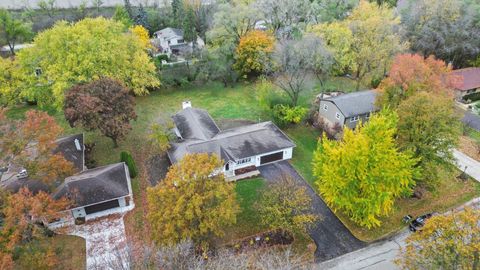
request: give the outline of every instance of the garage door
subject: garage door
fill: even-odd
[[[272,162],[280,160],[284,159],[283,158],[283,151],[281,151],[279,152],[267,155],[261,157],[260,161],[260,165],[261,165]]]
[[[106,210],[114,208],[119,207],[119,201],[117,200],[111,200],[113,201],[109,201],[98,204],[85,207],[85,211],[87,215]]]

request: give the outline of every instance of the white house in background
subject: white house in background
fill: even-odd
[[[166,54],[173,54],[177,55],[182,53],[191,52],[193,49],[193,42],[185,43],[183,31],[184,30],[175,28],[168,27],[154,33],[152,41],[153,45],[158,49],[159,53]],[[196,48],[203,48],[205,45],[204,41],[198,35],[195,45]]]
[[[11,56],[11,51],[9,46],[7,45],[0,47],[0,56],[7,57],[7,56]],[[16,44],[14,47],[14,51],[17,52],[25,48],[28,48],[33,46],[33,44]]]
[[[179,141],[172,144],[168,152],[168,156],[172,164],[181,160],[184,155],[191,153],[203,153],[216,154],[222,159],[224,164],[222,170],[228,180],[236,180],[258,174],[257,167],[274,162],[291,159],[295,145],[290,138],[279,129],[276,125],[269,121],[225,130],[220,130],[207,111],[191,107],[191,102],[183,102],[183,109],[172,117],[175,125],[174,129]]]

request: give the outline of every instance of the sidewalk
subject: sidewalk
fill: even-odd
[[[466,170],[465,171],[468,175],[475,179],[475,180],[480,182],[480,162],[477,161],[456,149],[455,148],[452,152],[456,160],[456,166],[462,171]]]

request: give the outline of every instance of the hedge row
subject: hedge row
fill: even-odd
[[[135,163],[133,158],[130,153],[126,152],[121,152],[120,158],[121,160],[121,162],[125,162],[129,170],[130,176],[131,178],[135,178],[137,176],[138,172],[138,170]]]

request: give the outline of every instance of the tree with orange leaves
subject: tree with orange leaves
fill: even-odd
[[[447,65],[442,60],[438,60],[433,56],[426,58],[417,54],[402,54],[396,56],[389,72],[389,76],[381,82],[379,88],[381,92],[378,102],[381,105],[388,105],[394,108],[398,106],[401,101],[418,92],[424,91],[430,93],[434,93],[438,95],[453,97],[452,89],[456,87],[461,82],[459,78],[449,74],[451,67]]]
[[[41,239],[45,237],[48,230],[46,226],[50,221],[60,218],[65,214],[59,211],[66,209],[70,202],[66,199],[55,200],[48,194],[42,191],[34,195],[26,188],[21,188],[18,193],[13,194],[3,191],[0,196],[1,214],[3,218],[0,233],[0,265],[1,269],[10,269],[13,265],[13,252],[20,247],[33,241]],[[54,264],[56,260],[49,260],[44,263]]]
[[[263,73],[270,60],[270,56],[273,51],[275,40],[273,36],[266,32],[258,30],[253,30],[242,36],[236,50],[235,61],[234,68],[240,73],[246,76],[249,75],[257,75]]]
[[[74,170],[73,164],[65,159],[60,153],[53,153],[57,146],[55,142],[58,137],[62,134],[63,130],[56,122],[54,118],[43,112],[32,110],[25,113],[26,118],[22,121],[9,120],[5,115],[6,110],[0,110],[0,151],[2,154],[0,157],[0,168],[8,166],[12,166],[26,169],[30,178],[40,180],[46,184],[50,184],[56,180],[61,179],[72,174]]]

